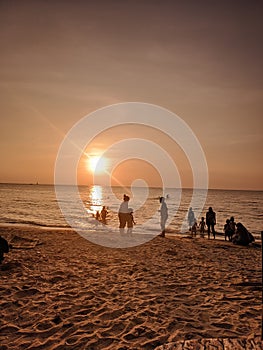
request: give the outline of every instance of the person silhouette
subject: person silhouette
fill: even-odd
[[[105,224],[106,224],[106,219],[108,212],[105,206],[103,206],[103,207],[100,214],[102,223]]]
[[[160,236],[163,237],[165,237],[165,228],[166,222],[168,218],[168,210],[167,206],[165,202],[165,198],[164,197],[160,197],[159,200],[161,204],[160,211],[159,209],[160,215],[160,220],[161,232]]]
[[[132,234],[133,226],[136,225],[135,220],[134,222],[133,209],[131,208],[127,209],[129,210],[129,215],[127,223],[127,227],[128,227],[127,233],[131,235]]]
[[[215,230],[214,226],[216,225],[216,214],[210,206],[206,214],[206,223],[208,230],[208,238],[210,238],[210,229],[212,230],[213,236],[215,240]]]
[[[196,219],[195,221],[191,228],[191,234],[192,236],[196,236],[197,231],[197,227],[198,225]]]
[[[129,215],[129,212],[128,203],[130,199],[125,193],[123,197],[123,201],[120,205],[118,213],[119,223],[119,227],[121,235],[122,234],[124,233],[124,229],[127,223],[128,223],[130,213]]]
[[[246,246],[255,241],[255,239],[254,237],[247,229],[243,224],[239,222],[239,223],[236,224],[236,231],[234,235],[232,240],[234,244]]]
[[[225,224],[224,225],[225,240],[227,240],[227,237],[229,241],[232,241],[233,233],[232,229],[231,228],[230,221],[231,220],[227,219]]]
[[[200,232],[200,236],[204,237],[206,223],[205,222],[204,217],[201,217],[201,220],[199,224]]]
[[[4,253],[8,253],[9,251],[9,245],[6,239],[1,236],[0,237],[0,265],[4,259]]]
[[[188,213],[188,219],[189,227],[189,231],[191,231],[193,226],[194,225],[196,220],[195,221],[195,216],[193,211],[192,208],[193,207],[190,207]]]
[[[233,216],[231,216],[229,220],[229,224],[232,231],[232,236],[235,234],[236,230],[236,224],[235,220]]]

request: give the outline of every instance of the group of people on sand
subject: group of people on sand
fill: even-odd
[[[133,209],[128,207],[128,203],[130,199],[125,193],[123,197],[123,201],[121,204],[118,212],[119,222],[120,233],[123,234],[125,226],[127,225],[127,233],[130,234],[132,233],[133,226],[136,224],[134,220],[133,213]],[[164,197],[159,197],[160,207],[159,211],[160,213],[160,221],[161,231],[160,235],[161,237],[165,237],[165,230],[166,224],[168,217],[168,209]]]
[[[120,233],[124,233],[124,229],[127,225],[128,230],[127,233],[130,234],[132,233],[133,226],[136,224],[134,220],[133,213],[133,209],[128,206],[128,205],[130,198],[128,195],[124,194],[122,203],[120,205],[118,213],[119,223]],[[107,224],[107,219],[108,211],[106,207],[107,206],[103,206],[101,211],[95,211],[97,212],[93,216],[96,220],[97,225],[100,222],[105,225]]]
[[[211,231],[215,240],[215,236],[216,232],[215,230],[216,220],[216,214],[213,210],[211,206],[206,213],[206,217],[201,217],[201,220],[198,226],[192,207],[190,207],[188,212],[188,216],[189,230],[191,234],[195,236],[197,232],[197,228],[199,227],[201,236],[204,237],[206,225],[207,227],[208,238],[210,239],[210,237]]]
[[[133,213],[133,209],[129,207],[129,202],[130,198],[128,195],[124,194],[123,196],[123,200],[120,205],[118,212],[119,225],[120,233],[124,234],[125,227],[127,226],[127,234],[130,235],[132,234],[133,228],[136,223],[134,219]],[[164,197],[160,197],[159,199],[161,206],[159,211],[161,216],[160,222],[161,226],[161,233],[160,235],[164,237],[165,235],[165,228],[166,222],[168,218],[168,209]],[[108,212],[105,206],[104,205],[100,213],[98,210],[94,216],[97,222],[101,222],[106,225],[106,220]]]
[[[204,237],[207,230],[208,240],[212,234],[215,240],[216,235],[215,225],[217,224],[216,219],[216,214],[212,207],[210,206],[207,211],[205,217],[201,217],[201,221],[198,223],[193,210],[190,206],[187,217],[189,225],[189,230],[192,236],[196,236],[198,228],[201,237]],[[227,239],[235,244],[246,245],[254,241],[253,235],[247,230],[243,224],[239,223],[235,223],[234,217],[232,216],[228,219],[227,219],[223,229],[226,241]],[[133,209],[129,207],[130,197],[124,193],[123,200],[120,205],[118,212],[120,234],[124,234],[125,227],[127,226],[127,233],[128,235],[132,234],[133,228],[136,223],[135,223],[133,215]],[[166,224],[168,217],[168,209],[165,201],[165,197],[159,197],[160,207],[159,211],[160,215],[160,222],[161,232],[158,236],[165,237],[166,228]],[[97,211],[95,217],[96,220],[106,224],[106,219],[108,212],[104,205],[101,212]]]
[[[130,197],[125,194],[124,194],[123,198],[123,202],[121,204],[118,212],[119,224],[120,232],[122,235],[127,224],[127,234],[131,234],[133,229],[133,226],[136,224],[134,220],[133,213],[133,209],[129,207],[128,203],[130,199]],[[165,228],[168,217],[168,209],[164,197],[159,197],[160,207],[159,211],[160,213],[160,221],[161,231],[160,236],[165,237]]]
[[[242,223],[235,223],[234,217],[232,216],[231,218],[226,220],[224,227],[225,236],[225,240],[228,240],[227,239],[235,244],[239,245],[243,245],[245,246],[255,241],[254,237],[253,236]]]
[[[233,216],[231,216],[230,219],[227,219],[223,229],[225,236],[225,241],[227,239],[235,244],[247,246],[255,240],[253,236],[246,228],[242,223],[235,223],[235,220]],[[191,231],[192,235],[196,235],[198,227],[200,228],[200,235],[204,238],[205,230],[206,225],[207,227],[208,239],[210,236],[211,231],[215,240],[216,233],[215,229],[216,221],[216,214],[210,206],[206,214],[206,218],[202,217],[200,222],[198,226],[194,213],[190,206],[188,214],[189,230]]]
[[[130,235],[132,234],[133,228],[136,223],[134,219],[133,213],[133,209],[129,207],[129,204],[130,198],[128,195],[124,194],[123,196],[123,200],[120,205],[118,212],[119,225],[120,233],[124,234],[125,227],[127,226],[127,234]],[[160,220],[161,228],[161,236],[165,237],[165,228],[166,222],[168,218],[168,209],[164,197],[160,197],[159,200],[161,205],[159,210],[161,218]],[[108,212],[105,206],[104,205],[100,213],[98,210],[94,216],[94,219],[95,217],[97,223],[100,222],[104,224],[108,223],[106,221]]]
[[[198,226],[192,207],[190,207],[188,213],[188,215],[189,229],[192,235],[196,235],[197,231],[197,228],[199,227],[201,236],[204,236],[205,231],[205,227],[207,226],[208,238],[210,238],[211,231],[215,240],[215,236],[216,214],[210,206],[206,214],[206,220],[203,216]],[[165,230],[166,222],[168,218],[168,209],[164,197],[160,197],[159,200],[161,205],[159,210],[160,214],[160,220],[161,232],[159,236],[164,237],[165,237]]]

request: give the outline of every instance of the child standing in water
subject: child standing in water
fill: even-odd
[[[228,219],[227,218],[225,225],[224,224],[225,240],[226,240],[228,236],[229,241],[232,241],[233,232],[230,224],[230,220]]]
[[[103,224],[106,224],[106,219],[108,212],[109,211],[107,211],[105,206],[103,206],[103,207],[100,214],[101,216],[101,220]]]
[[[191,228],[191,234],[192,236],[196,236],[197,230],[197,222],[195,221]]]
[[[200,236],[204,237],[206,223],[205,222],[204,217],[202,217],[200,222],[199,224],[200,232]]]
[[[132,234],[133,226],[133,225],[137,225],[136,224],[134,220],[133,213],[133,209],[131,208],[127,209],[129,210],[129,216],[127,222],[127,226],[128,228],[127,232],[128,234]]]

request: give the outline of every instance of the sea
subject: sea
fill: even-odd
[[[58,188],[53,185],[31,184],[0,184],[0,225],[9,225],[64,229],[70,228],[78,225],[90,231],[99,228],[102,224],[95,219],[96,213],[101,211],[104,205],[108,211],[106,225],[103,226],[104,230],[118,230],[118,209],[124,193],[130,196],[129,206],[133,209],[133,213],[136,224],[133,229],[137,234],[148,232],[160,232],[159,197],[164,196],[168,209],[169,216],[167,226],[167,230],[170,235],[181,235],[187,233],[188,229],[187,216],[188,211],[191,205],[198,224],[210,205],[216,213],[217,221],[216,227],[217,237],[223,238],[223,229],[226,219],[234,216],[236,222],[241,222],[254,236],[256,240],[260,240],[260,234],[263,229],[263,215],[262,211],[263,203],[263,191],[227,190],[218,190],[214,189],[206,190],[150,188],[138,187],[127,188],[119,187],[105,187],[97,185],[91,186],[62,186]],[[70,194],[77,192],[83,209],[78,210],[75,196]],[[61,193],[65,194],[61,199]],[[64,212],[66,207],[68,211]]]

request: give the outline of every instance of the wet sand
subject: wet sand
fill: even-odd
[[[201,345],[201,340],[220,338],[240,339],[244,337],[253,340],[256,346],[260,346],[262,301],[262,277],[261,248],[257,246],[240,247],[221,240],[210,240],[199,238],[168,237],[164,238],[158,237],[138,247],[117,249],[104,247],[91,243],[72,231],[55,230],[15,227],[1,227],[1,235],[10,241],[14,236],[18,237],[14,242],[14,249],[10,250],[0,268],[1,282],[0,290],[1,294],[0,349],[57,349],[113,349],[154,349],[162,345],[162,349],[168,349],[168,343],[172,344],[169,349],[179,349],[175,342],[186,342],[196,338]]]

